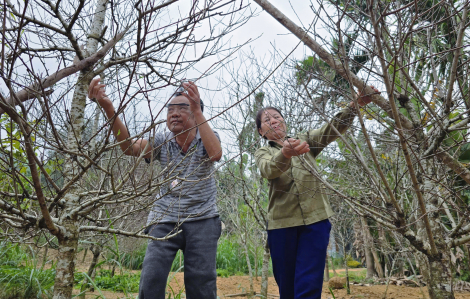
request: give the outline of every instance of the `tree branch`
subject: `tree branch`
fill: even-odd
[[[126,31],[124,31],[118,34],[117,34],[115,38],[111,40],[101,49],[97,52],[91,56],[85,59],[79,61],[68,67],[62,69],[49,76],[42,80],[42,82],[38,84],[34,84],[27,87],[18,92],[14,95],[6,99],[6,104],[13,105],[11,104],[15,102],[14,99],[18,99],[19,101],[23,102],[41,95],[41,90],[49,87],[53,85],[59,81],[81,70],[89,68],[93,66],[96,62],[104,57],[107,53],[124,35]],[[0,107],[0,115],[6,111]]]

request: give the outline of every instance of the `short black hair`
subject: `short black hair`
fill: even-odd
[[[256,124],[257,130],[261,137],[261,133],[260,135],[259,130],[261,127],[261,119],[263,112],[267,110],[272,109],[276,111],[280,114],[282,118],[284,118],[280,110],[274,107],[270,106],[262,108],[259,110],[258,111],[256,117]],[[263,136],[263,138],[264,138],[266,139],[267,138]]]

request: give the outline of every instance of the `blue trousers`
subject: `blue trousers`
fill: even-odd
[[[268,230],[268,242],[270,249],[273,267],[274,276],[279,288],[280,299],[320,299],[321,297],[327,248],[329,241],[331,227],[331,223],[328,219],[308,225],[287,228]]]

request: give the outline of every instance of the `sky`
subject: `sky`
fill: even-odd
[[[301,44],[297,47],[299,40],[267,13],[263,11],[259,5],[253,1],[242,1],[243,5],[248,5],[254,16],[249,19],[247,23],[222,39],[232,47],[243,45],[241,51],[250,53],[259,60],[269,60],[275,51],[277,56],[283,58],[296,48],[289,56],[289,60],[300,60],[311,54],[311,51]],[[206,118],[212,117],[218,110],[210,108],[227,105],[227,92],[220,88],[221,82],[230,78],[224,71],[219,71],[199,81],[201,96],[207,106],[205,112]],[[310,1],[300,0],[271,0],[270,2],[297,24],[306,27],[313,16],[310,6]],[[191,6],[192,0],[180,0],[169,7],[169,18],[186,16],[187,9]],[[186,74],[186,78],[196,78],[212,66],[219,57],[211,57],[197,64],[196,68]],[[172,86],[158,93],[159,100],[156,100],[154,109],[159,110],[165,101],[174,91]],[[231,58],[231,64],[235,67],[245,67],[241,57],[241,53],[236,52]],[[200,36],[207,35],[203,27],[199,31],[195,31],[196,39]],[[57,67],[51,62],[49,71]],[[147,107],[142,107],[141,112],[149,111]],[[222,140],[227,139],[226,135],[222,133]],[[159,119],[166,117],[164,112]]]
[[[298,45],[300,40],[292,34],[270,15],[261,9],[261,8],[255,1],[249,1],[249,5],[255,16],[249,19],[249,21],[224,39],[229,42],[231,47],[245,44],[240,51],[247,52],[251,52],[258,60],[269,60],[269,56],[273,55],[274,52],[282,58],[289,55],[288,60],[303,60],[307,55],[312,55],[310,50],[302,44]],[[216,107],[220,107],[227,104],[227,93],[222,89],[218,90],[213,86],[220,86],[220,80],[225,80],[230,77],[222,71],[201,80],[198,84],[200,86],[201,98],[205,100],[206,105]],[[310,8],[310,1],[298,0],[289,1],[283,0],[272,0],[269,1],[299,26],[306,27],[310,26],[308,22],[313,19],[313,13]],[[198,64],[197,69],[187,73],[187,78],[197,78],[201,72],[203,72],[212,66],[216,58],[210,58]],[[244,67],[241,53],[234,53],[231,64],[235,67]],[[206,119],[212,117],[218,110],[209,108],[205,110]],[[166,97],[170,97],[173,90],[169,88],[161,96]],[[229,137],[224,132],[220,132],[223,141]],[[161,106],[157,104],[156,108]],[[184,5],[183,1],[180,5]]]

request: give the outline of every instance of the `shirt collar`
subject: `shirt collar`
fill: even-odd
[[[167,140],[168,139],[172,142],[176,143],[175,133],[174,135],[174,133],[170,131],[167,136]],[[201,139],[200,133],[198,129],[197,130],[195,138],[196,141],[200,139]]]

